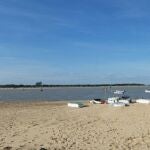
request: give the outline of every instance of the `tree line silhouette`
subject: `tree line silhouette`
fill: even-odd
[[[42,82],[37,82],[33,85],[19,84],[10,84],[0,85],[0,88],[31,88],[46,87],[96,87],[107,86],[111,86],[109,87],[114,86],[143,86],[146,84],[134,83],[130,83],[114,84],[66,84],[68,85],[64,84],[66,85],[60,84],[61,85],[57,84],[42,84]]]

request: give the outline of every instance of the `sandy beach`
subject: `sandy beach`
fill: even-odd
[[[65,102],[46,102],[14,103],[6,103],[0,102],[0,150],[38,150],[42,149],[53,150],[98,150],[114,150],[118,149],[123,150],[130,149],[139,150],[143,150],[150,149],[150,105],[138,104],[132,104],[131,106],[122,108],[113,108],[106,104],[102,105],[90,105],[90,104],[86,107],[79,109],[72,108],[68,108]]]

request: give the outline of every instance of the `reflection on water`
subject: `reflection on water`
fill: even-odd
[[[66,100],[87,100],[95,98],[103,98],[105,99],[114,95],[113,92],[116,90],[124,90],[127,92],[124,94],[131,96],[131,98],[150,98],[150,93],[145,93],[144,91],[150,87],[142,86],[137,87],[139,86],[134,87],[130,86],[124,86],[118,87],[119,86],[115,87],[75,87],[49,88],[44,88],[42,92],[41,89],[0,89],[0,100],[3,101],[39,101],[44,100],[48,101],[59,100],[57,101]]]

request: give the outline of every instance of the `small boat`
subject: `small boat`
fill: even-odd
[[[124,94],[125,92],[125,90],[118,90],[114,91],[114,94]]]
[[[122,107],[126,106],[124,103],[118,102],[116,103],[111,104],[111,106],[116,107]]]
[[[145,92],[146,93],[150,93],[150,89],[146,89]]]
[[[108,104],[112,104],[118,102],[119,98],[120,97],[110,97],[112,98],[108,98],[107,102]]]
[[[95,104],[105,104],[107,102],[105,100],[99,99],[94,99],[90,101],[90,103]]]
[[[119,98],[121,99],[130,100],[132,99],[128,96],[124,95]]]
[[[136,99],[132,99],[131,98],[130,103],[136,103]]]
[[[83,103],[79,102],[69,102],[68,105],[68,107],[81,108],[85,106]]]
[[[149,104],[150,104],[150,99],[138,99],[137,98],[136,103]]]
[[[125,105],[129,105],[130,102],[129,101],[124,99],[120,99],[119,101],[120,103],[124,103]]]
[[[91,102],[89,103],[96,104],[101,104],[101,99],[94,99],[89,101]]]
[[[119,102],[123,103],[127,105],[129,105],[130,102],[131,104],[131,98],[128,96],[123,96],[119,97],[114,97],[108,98],[108,101],[106,101],[110,104]]]
[[[130,105],[128,104],[132,102],[130,97],[128,96],[122,96],[119,98],[119,102],[126,103],[124,104],[128,105]]]

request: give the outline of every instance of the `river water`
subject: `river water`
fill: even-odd
[[[33,89],[26,89],[28,88],[22,89],[0,89],[0,101],[62,101],[85,100],[89,100],[95,98],[99,98],[106,99],[109,97],[110,97],[114,96],[113,92],[116,90],[126,90],[125,95],[127,95],[131,97],[132,98],[150,98],[150,92],[149,94],[144,92],[146,90],[144,89],[149,89],[150,87],[142,86],[116,86],[114,87],[62,87],[48,88],[44,88],[42,92],[39,88]]]

